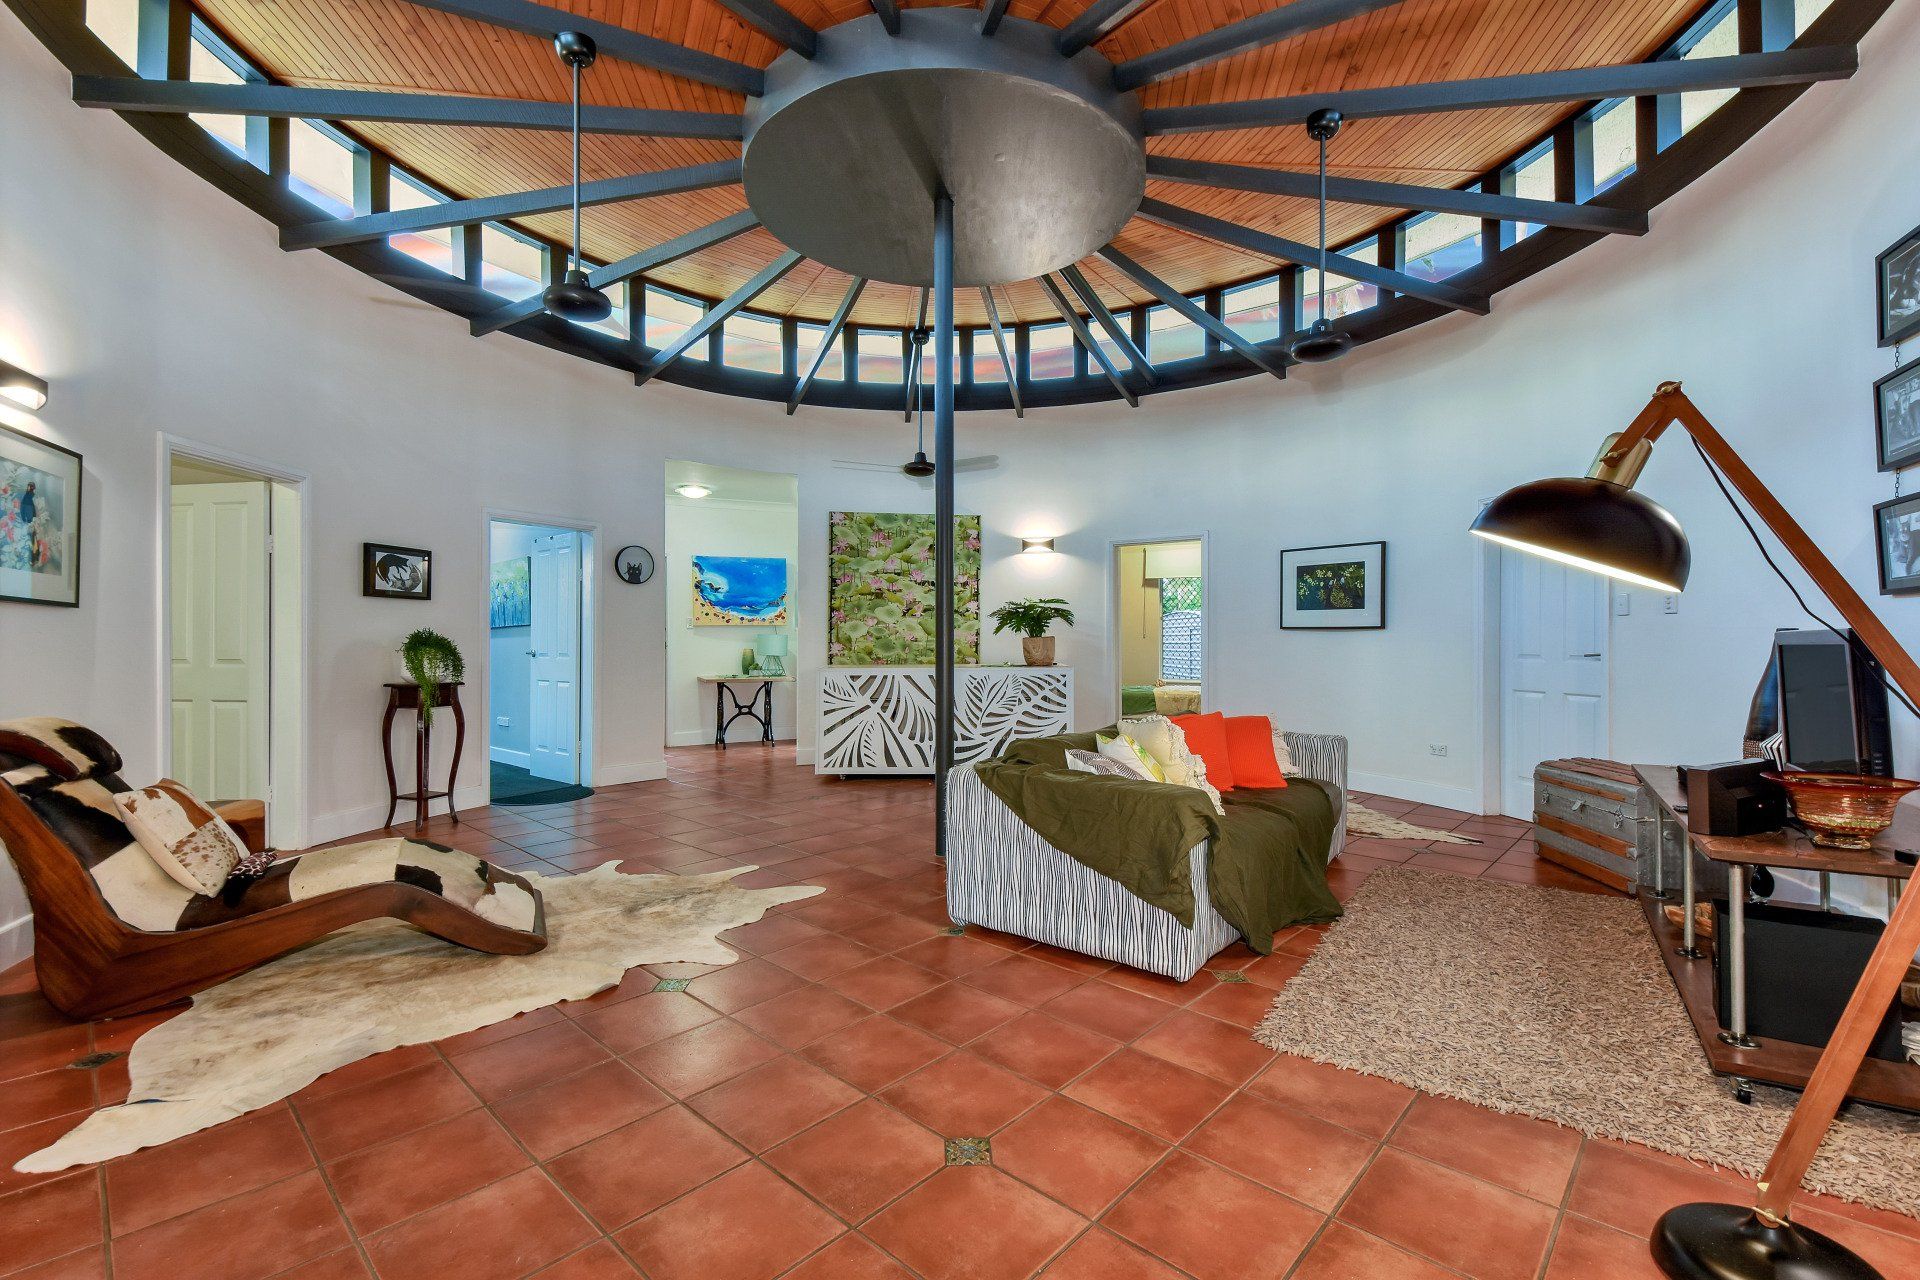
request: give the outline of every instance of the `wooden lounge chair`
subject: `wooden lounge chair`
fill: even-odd
[[[101,736],[68,721],[38,718],[0,722],[0,838],[24,882],[33,915],[36,972],[42,991],[53,1006],[75,1019],[121,1016],[174,1002],[350,924],[378,918],[395,918],[451,943],[494,954],[530,954],[546,946],[543,902],[532,884],[481,859],[432,843],[401,838],[380,839],[281,859],[259,878],[233,882],[217,896],[197,895],[168,877],[132,837],[110,797],[130,789],[118,776],[121,757]],[[253,851],[264,849],[264,808],[253,800],[216,807]]]

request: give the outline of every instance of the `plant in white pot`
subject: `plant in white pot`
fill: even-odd
[[[1055,659],[1055,638],[1047,633],[1050,626],[1057,621],[1067,626],[1074,626],[1074,615],[1064,599],[1057,598],[1038,598],[1004,603],[989,614],[995,622],[994,634],[1011,630],[1022,636],[1022,650],[1025,663],[1030,666],[1052,666]]]

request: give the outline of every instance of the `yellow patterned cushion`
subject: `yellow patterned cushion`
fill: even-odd
[[[1141,745],[1137,740],[1124,732],[1114,736],[1097,736],[1096,743],[1100,754],[1127,767],[1140,778],[1161,783],[1168,781],[1163,768]]]

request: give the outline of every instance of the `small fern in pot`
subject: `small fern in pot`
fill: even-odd
[[[1068,626],[1074,625],[1074,614],[1063,598],[1035,598],[1004,603],[989,614],[995,623],[994,634],[1010,630],[1022,636],[1022,650],[1025,663],[1030,666],[1054,666],[1055,638],[1047,633],[1050,626],[1056,621]]]
[[[460,682],[464,679],[464,659],[457,645],[443,634],[422,627],[410,633],[404,641],[400,651],[408,678],[419,688],[422,720],[430,727],[433,708],[438,701],[438,690],[441,685]]]

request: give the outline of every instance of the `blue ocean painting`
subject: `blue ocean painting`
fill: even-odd
[[[783,558],[755,557],[693,556],[693,625],[785,625],[788,614],[788,562]]]

